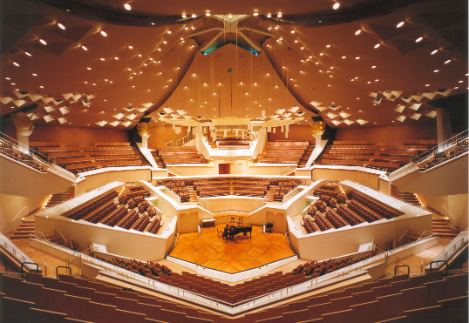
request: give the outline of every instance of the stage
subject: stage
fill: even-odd
[[[262,266],[267,264],[296,255],[288,246],[287,239],[283,233],[262,233],[262,226],[252,226],[252,237],[241,234],[236,235],[233,241],[222,238],[222,235],[217,233],[217,227],[222,233],[225,225],[217,225],[219,226],[208,228],[201,228],[201,233],[185,233],[179,235],[176,245],[169,255],[169,256],[193,263],[216,270],[228,273],[236,273]]]

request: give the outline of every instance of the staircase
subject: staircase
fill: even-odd
[[[29,239],[29,237],[34,236],[35,231],[35,227],[34,216],[29,216],[31,217],[24,218],[23,217],[22,222],[10,238],[11,239]]]
[[[457,236],[457,235],[449,225],[449,219],[442,217],[432,218],[432,233],[438,236],[438,237],[453,238]]]
[[[59,204],[69,199],[71,191],[75,188],[72,185],[67,191],[59,193],[53,194],[48,201],[46,205],[46,208],[51,207],[55,205]]]
[[[305,167],[311,154],[315,147],[315,145],[310,144],[307,149],[305,153],[301,159],[298,165],[298,169],[299,168]]]
[[[399,190],[396,186],[392,185],[391,189],[392,193],[392,195],[408,203],[418,207],[422,207],[422,205],[419,200],[416,194],[415,193],[407,192],[403,192]]]
[[[188,191],[189,197],[189,201],[192,202],[198,202],[198,200],[199,200],[196,192],[193,186],[186,186],[186,191]]]
[[[156,163],[159,168],[165,168],[165,166],[162,161],[160,156],[159,155],[157,150],[153,150],[155,151],[152,151],[152,155]]]
[[[266,194],[264,198],[265,202],[274,202],[274,196],[277,191],[279,191],[279,187],[275,185],[270,185],[269,189],[268,189]]]

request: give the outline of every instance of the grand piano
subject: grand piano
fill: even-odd
[[[235,235],[242,233],[246,236],[249,231],[250,237],[252,236],[252,225],[238,225],[234,226],[235,225],[227,227],[222,236],[226,238],[226,242],[229,238],[230,239],[233,241]]]

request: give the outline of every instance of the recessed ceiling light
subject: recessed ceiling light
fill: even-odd
[[[91,67],[87,67],[87,70],[91,71],[93,69]]]
[[[87,51],[88,51],[88,49],[85,45],[81,45],[82,50]]]
[[[42,86],[38,86],[42,89],[45,87],[41,85]]]
[[[133,46],[131,45],[128,46],[129,49],[133,49]]]
[[[192,18],[196,18],[196,14],[192,14],[191,16]]]
[[[342,59],[346,59],[346,56],[342,56]]]
[[[23,52],[26,53],[24,54],[30,57],[33,55],[29,52],[27,51]]]
[[[271,13],[267,13],[266,17],[269,18],[271,18]]]
[[[422,36],[418,37],[415,41],[417,43],[421,42],[423,39],[423,37]]]
[[[359,29],[355,31],[355,35],[357,36],[362,33],[360,32],[363,30]]]
[[[291,30],[291,34],[294,34],[295,32],[295,30]]]
[[[258,12],[254,12],[253,15],[254,16],[256,17],[260,14]]]
[[[212,16],[210,15],[212,14],[208,11],[204,14],[208,17]]]
[[[277,18],[282,18],[283,14],[282,16],[282,12],[278,12],[277,14]]]
[[[101,57],[100,59],[101,61],[105,61],[105,58]]]
[[[66,28],[63,24],[59,22],[58,24],[57,22],[57,27],[61,29],[62,30],[66,30]]]
[[[47,42],[43,39],[39,39],[39,42],[43,45],[47,45]]]
[[[429,87],[431,85],[429,84],[425,84],[425,87]]]
[[[32,73],[32,74],[33,77],[37,77],[39,75],[35,73]]]
[[[182,13],[182,17],[183,19],[187,18],[187,17],[186,13]]]
[[[124,5],[124,9],[128,11],[130,11],[132,8],[130,4],[129,3],[125,3]]]
[[[108,35],[106,31],[102,30],[101,29],[100,33],[103,37],[107,37]]]
[[[16,62],[13,62],[13,66],[14,65],[18,67],[20,66],[20,64]]]
[[[404,27],[405,21],[400,21],[396,26],[396,28],[401,28],[403,25]]]
[[[445,61],[444,64],[447,64],[451,62],[451,59],[449,59]]]
[[[119,57],[115,56],[117,57],[114,57],[115,60],[119,60]]]
[[[432,72],[437,73],[440,71],[437,69],[436,69]]]
[[[374,45],[374,49],[376,49],[380,47],[381,45],[382,44],[378,43]]]
[[[370,67],[373,69],[375,69],[377,67],[374,65]]]
[[[461,80],[459,81],[457,82],[459,83],[463,83],[465,81]]]
[[[360,58],[360,56],[355,57],[356,60],[359,60]]]
[[[438,51],[438,49],[433,50],[430,54],[433,55],[437,53]]]
[[[340,7],[340,3],[339,2],[335,2],[332,7],[334,11],[335,10],[338,10]]]

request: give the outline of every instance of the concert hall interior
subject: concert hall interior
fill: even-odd
[[[46,0],[1,1],[0,10],[0,290],[0,322],[181,323],[281,323],[468,322],[468,3],[464,0],[329,0],[257,1]]]

